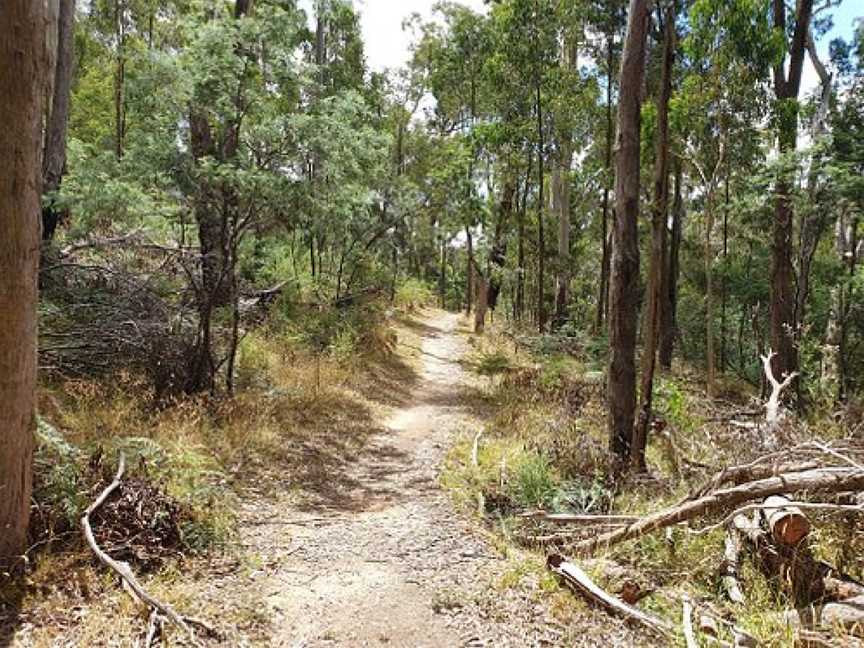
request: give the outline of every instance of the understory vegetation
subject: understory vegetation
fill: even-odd
[[[409,282],[399,288],[393,305],[376,301],[335,310],[303,310],[283,300],[276,303],[268,317],[241,339],[238,352],[235,395],[231,398],[159,398],[144,375],[128,370],[110,374],[110,378],[58,377],[42,386],[34,469],[33,513],[26,557],[30,567],[27,582],[5,581],[0,598],[6,610],[27,609],[28,645],[47,645],[75,620],[70,611],[106,598],[132,613],[113,579],[92,569],[93,558],[82,537],[79,521],[84,511],[113,477],[122,452],[128,466],[118,493],[93,517],[95,539],[117,559],[128,562],[137,573],[148,576],[148,587],[171,603],[184,603],[182,572],[221,560],[252,570],[249,557],[237,538],[238,511],[243,499],[263,488],[295,491],[298,506],[309,493],[327,491],[328,475],[364,446],[370,437],[381,432],[378,413],[411,388],[415,369],[394,353],[398,326],[404,339],[410,339],[411,331],[402,325],[414,311],[435,300],[420,282]],[[249,604],[225,622],[234,628],[251,629],[262,623]],[[78,641],[96,640],[105,630],[105,624],[92,617],[75,631]],[[137,637],[134,612],[109,631],[116,639]]]
[[[476,339],[464,363],[475,371],[489,419],[479,430],[464,430],[445,463],[442,482],[465,511],[480,517],[514,565],[502,586],[545,591],[558,622],[567,623],[583,604],[548,576],[546,555],[559,552],[569,556],[581,542],[603,532],[602,517],[608,515],[632,516],[634,520],[682,502],[703,487],[724,467],[745,465],[765,453],[758,428],[742,428],[735,423],[765,416],[758,389],[734,379],[724,381],[719,398],[707,401],[701,372],[683,365],[659,376],[656,392],[656,419],[663,422],[664,432],[653,435],[646,451],[650,474],[619,476],[609,470],[604,385],[597,380],[597,360],[585,346],[564,337],[555,346],[531,333],[501,326]],[[722,581],[728,567],[723,546],[728,531],[720,512],[598,551],[582,563],[602,588],[667,620],[677,629],[675,641],[685,644],[680,632],[681,598],[690,597],[705,614],[729,620],[764,646],[792,646],[797,632],[785,615],[797,604],[790,574],[767,574],[759,553],[742,559],[737,574],[747,598],[741,605],[730,602]],[[858,512],[807,510],[813,526],[807,549],[854,582],[864,582],[864,566],[859,557],[864,545],[864,522]],[[783,447],[857,440],[864,425],[860,409],[854,404],[840,410],[814,411],[810,416],[783,424]],[[531,515],[534,511],[585,517],[569,525],[552,522]],[[856,641],[838,627],[837,645]],[[734,640],[720,622],[718,639]]]

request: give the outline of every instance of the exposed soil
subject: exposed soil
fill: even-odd
[[[585,628],[569,629],[552,619],[541,598],[529,588],[503,588],[499,582],[503,573],[514,565],[491,546],[478,524],[454,510],[449,497],[438,487],[438,469],[456,434],[472,432],[479,425],[467,394],[469,380],[457,362],[464,352],[465,338],[456,332],[458,315],[436,313],[418,327],[422,335],[420,376],[403,405],[394,409],[384,427],[333,480],[340,490],[326,489],[326,495],[309,494],[300,505],[279,497],[263,506],[261,501],[250,502],[242,532],[244,545],[267,560],[246,584],[259,593],[263,614],[268,619],[265,634],[252,642],[275,646],[425,646],[638,645],[638,641],[623,627],[586,611]]]

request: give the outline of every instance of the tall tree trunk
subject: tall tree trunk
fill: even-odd
[[[558,247],[555,314],[556,325],[560,326],[566,321],[569,296],[570,268],[571,264],[570,253],[570,174],[573,156],[573,146],[571,130],[568,122],[563,129],[559,129],[558,137],[559,139],[553,179],[553,201],[558,218]],[[578,50],[573,38],[564,38],[561,49],[561,65],[565,71],[578,74]]]
[[[556,280],[556,306],[555,315],[556,325],[562,325],[567,319],[568,298],[570,275],[570,193],[569,164],[565,167],[565,163],[569,158],[572,162],[572,148],[567,144],[562,143],[562,147],[567,146],[566,150],[562,149],[561,154],[565,160],[556,167],[553,179],[553,200],[558,217],[558,266]]]
[[[536,103],[538,158],[537,162],[538,184],[538,198],[537,209],[538,227],[537,250],[537,290],[536,294],[538,330],[542,333],[545,329],[546,321],[546,314],[544,290],[545,268],[544,203],[544,152],[545,146],[543,128],[543,113],[541,87],[539,73],[536,83]]]
[[[446,255],[446,242],[442,233],[440,244],[440,258],[439,281],[440,306],[442,309],[446,308],[446,264],[447,260]]]
[[[608,413],[609,451],[618,462],[617,469],[623,468],[629,459],[633,433],[636,402],[636,380],[635,357],[639,279],[639,254],[637,225],[639,213],[640,165],[640,98],[645,69],[646,41],[650,17],[649,0],[630,0],[627,33],[624,46],[619,77],[619,98],[616,143],[616,213],[614,225],[611,265],[609,330],[610,345],[607,393]]]
[[[474,270],[476,285],[476,304],[474,320],[474,330],[475,334],[483,334],[485,330],[485,321],[488,308],[488,298],[489,284],[488,277],[483,276],[475,265]]]
[[[40,240],[42,124],[47,76],[46,19],[45,2],[30,0],[5,0],[0,6],[0,90],[3,98],[0,104],[0,156],[4,170],[0,177],[0,330],[0,495],[0,564],[7,568],[20,562],[26,547],[32,485],[32,456],[34,444],[37,324],[36,309]]]
[[[473,269],[474,262],[473,243],[473,238],[469,227],[466,225],[465,230],[466,236],[467,256],[466,279],[466,291],[465,306],[466,316],[470,316],[472,309],[473,296],[474,292]]]
[[[798,356],[795,339],[798,324],[795,320],[795,297],[792,284],[793,273],[792,258],[793,209],[790,194],[790,180],[786,177],[779,177],[775,185],[775,197],[771,281],[771,345],[776,354],[773,363],[773,372],[778,378],[796,371],[798,367]],[[793,152],[797,142],[798,107],[797,103],[813,4],[812,0],[800,0],[796,3],[794,31],[789,48],[789,66],[787,75],[783,60],[774,67],[775,118],[778,128],[778,146],[781,156]],[[786,15],[787,8],[784,0],[773,0],[773,26],[785,35],[787,26]],[[796,392],[800,386],[796,380]]]
[[[614,50],[614,31],[610,31],[607,37],[607,72],[605,158],[604,164],[605,172],[602,211],[602,225],[601,234],[602,250],[599,291],[595,324],[598,333],[602,330],[604,322],[608,312],[609,282],[611,254],[611,248],[608,227],[609,220],[610,194],[609,179],[612,174],[612,152],[614,127],[612,105],[612,70]]]
[[[826,328],[821,375],[820,380],[822,388],[834,400],[840,401],[845,395],[845,366],[843,356],[847,334],[847,322],[849,310],[846,281],[842,281],[831,290],[831,307]],[[846,269],[849,282],[855,274],[859,242],[857,236],[859,217],[855,215],[850,216],[844,209],[838,217],[835,234],[835,248],[839,261]]]
[[[504,236],[513,212],[517,189],[516,184],[508,171],[505,179],[498,211],[498,217],[495,224],[491,250],[488,257],[486,279],[487,287],[487,303],[493,317],[497,304],[501,286],[500,277],[506,263],[506,240]]]
[[[519,218],[517,230],[517,271],[516,302],[515,307],[517,320],[521,320],[524,316],[525,310],[525,277],[526,273],[525,258],[525,222],[527,215],[527,207],[530,188],[530,181],[532,169],[532,156],[529,150],[527,162],[523,194],[519,214]]]
[[[726,275],[728,271],[727,265],[728,249],[728,219],[730,202],[729,185],[729,169],[728,163],[724,180],[725,190],[725,196],[723,212],[722,235],[722,253],[723,273],[721,283],[721,315],[720,338],[720,369],[721,373],[726,371],[728,365],[727,358],[727,342],[726,338],[727,328],[727,313],[728,291]]]
[[[668,116],[676,42],[674,5],[670,4],[665,17],[664,44],[660,93],[657,99],[657,125],[654,176],[654,202],[652,208],[652,230],[647,302],[645,321],[646,327],[643,345],[641,389],[641,410],[639,420],[635,430],[631,452],[631,463],[638,472],[646,470],[645,455],[648,433],[652,415],[653,386],[662,309],[664,304],[662,293],[666,246],[669,162],[669,123]]]
[[[673,164],[674,169],[675,185],[673,204],[670,242],[668,247],[667,270],[664,274],[665,283],[662,293],[665,304],[660,310],[661,320],[658,360],[661,367],[666,370],[671,369],[675,341],[677,334],[677,307],[678,283],[680,272],[679,254],[681,245],[684,210],[682,188],[683,173],[680,161],[676,159]]]
[[[801,213],[800,224],[800,238],[798,254],[798,271],[794,320],[798,323],[795,339],[796,344],[800,343],[806,320],[806,313],[810,290],[811,269],[816,252],[828,225],[828,214],[830,210],[823,202],[819,175],[824,163],[824,154],[814,153],[810,166],[807,183],[807,194],[810,206]],[[823,140],[827,132],[827,119],[832,96],[832,77],[819,59],[810,33],[807,42],[807,48],[812,62],[820,79],[821,87],[820,103],[814,116],[811,134],[814,144]]]
[[[714,297],[713,272],[714,252],[712,242],[712,233],[714,226],[714,188],[712,184],[705,202],[705,216],[703,246],[703,259],[706,282],[705,297],[706,366],[707,370],[706,383],[707,396],[710,401],[715,397],[716,372],[716,359],[714,325]]]
[[[56,55],[55,59],[50,113],[47,122],[43,163],[43,191],[47,194],[53,194],[59,190],[66,165],[66,146],[74,57],[74,34],[75,0],[60,0],[58,22]],[[49,196],[42,210],[42,239],[47,242],[52,240],[62,213],[56,209],[53,196]]]
[[[126,56],[125,52],[126,34],[125,0],[115,0],[114,9],[116,52],[114,85],[115,137],[115,155],[118,160],[122,159],[124,151],[125,127],[125,76]]]

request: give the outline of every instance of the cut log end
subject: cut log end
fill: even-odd
[[[811,527],[809,520],[798,507],[789,506],[789,500],[781,496],[773,496],[765,499],[764,515],[775,541],[788,546],[794,546],[798,544],[810,533]]]

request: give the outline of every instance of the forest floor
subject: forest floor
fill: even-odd
[[[262,419],[246,419],[250,442],[263,434],[267,451],[250,446],[249,455],[229,469],[236,497],[236,538],[223,550],[184,558],[142,578],[147,589],[182,613],[203,619],[217,628],[221,636],[206,645],[310,647],[325,646],[655,646],[603,612],[587,607],[546,572],[543,555],[520,549],[498,532],[494,516],[482,520],[441,483],[442,469],[454,461],[494,414],[494,403],[479,376],[466,369],[469,352],[477,343],[460,315],[428,310],[392,320],[398,340],[391,355],[359,364],[354,375],[322,390],[303,406],[277,400],[261,409],[292,423],[269,434],[254,431]],[[114,578],[78,551],[51,558],[30,581],[28,596],[5,623],[0,618],[0,646],[19,648],[140,645],[147,631],[148,614],[127,596]],[[169,628],[166,645],[185,646],[189,641]],[[296,373],[290,358],[282,358],[286,371]]]
[[[518,568],[519,558],[497,549],[490,534],[465,515],[454,510],[450,497],[438,485],[439,467],[455,437],[479,430],[484,412],[472,377],[458,364],[467,346],[458,315],[434,311],[423,318],[406,323],[414,331],[400,331],[400,353],[415,350],[417,375],[413,385],[386,414],[383,428],[337,471],[300,485],[300,494],[269,484],[246,501],[240,522],[242,543],[252,555],[261,556],[261,566],[240,580],[236,575],[212,584],[209,594],[215,604],[220,598],[241,594],[246,602],[257,598],[266,620],[249,640],[258,646],[499,646],[574,645],[574,633],[554,620],[537,589],[509,587],[507,574]],[[579,629],[579,644],[590,645],[634,645],[632,635],[604,617]]]

